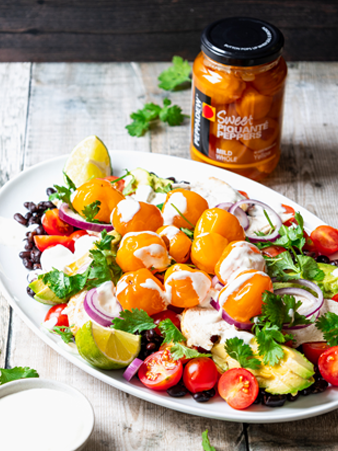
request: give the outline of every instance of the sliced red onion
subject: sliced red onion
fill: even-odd
[[[246,234],[247,238],[249,238],[251,242],[274,241],[279,237],[279,230],[282,225],[282,221],[280,217],[271,207],[264,203],[260,201],[252,199],[244,199],[237,202],[230,208],[229,212],[233,214],[238,213],[237,210],[244,211],[239,208],[241,205],[248,204],[260,206],[275,217],[275,221],[274,227],[275,225],[275,230],[271,234],[264,236],[253,236]],[[246,214],[244,213],[249,224],[249,220]],[[245,229],[242,223],[242,225],[245,231],[249,226]]]
[[[73,226],[84,230],[96,232],[101,232],[105,230],[109,232],[115,229],[111,224],[100,224],[88,222],[84,219],[77,213],[74,213],[66,203],[63,203],[59,209],[59,215],[62,220]]]
[[[303,329],[313,324],[311,323],[312,324],[303,325],[299,325],[295,326],[287,327],[287,325],[283,325],[283,329],[287,331],[290,330],[298,330]],[[319,317],[320,313],[320,311],[319,310],[316,314],[316,320]]]
[[[116,315],[111,315],[107,314],[107,312],[103,310],[98,301],[97,296],[97,292],[96,287],[87,292],[84,301],[84,309],[88,315],[97,323],[104,327],[108,327],[112,324],[112,320],[119,315],[120,311],[123,310],[121,305],[116,300],[117,306],[117,310]]]
[[[249,221],[248,217],[244,211],[240,208],[237,208],[237,207],[233,210],[232,210],[234,205],[237,205],[229,202],[225,202],[227,203],[222,203],[216,206],[216,208],[220,208],[229,212],[236,216],[245,231],[246,230],[248,229],[250,224]]]
[[[301,296],[307,297],[309,299],[314,301],[314,307],[305,315],[307,318],[312,316],[315,313],[320,310],[324,302],[324,298],[322,290],[313,282],[303,279],[297,279],[290,281],[290,283],[300,285],[309,288],[317,294],[317,298],[306,290],[292,287],[282,288],[274,291],[277,294],[300,294],[294,290],[302,290]]]
[[[220,281],[216,275],[212,278],[212,287],[215,289],[220,291],[224,286],[221,281]]]
[[[136,374],[140,368],[142,366],[143,362],[141,359],[135,358],[132,362],[127,368],[123,374],[123,377],[129,382]]]
[[[210,304],[215,310],[219,311],[221,310],[222,315],[222,319],[228,323],[228,324],[233,325],[238,328],[244,330],[251,330],[251,329],[253,325],[252,323],[243,323],[235,320],[229,316],[225,310],[221,307],[220,306],[218,302],[213,299],[211,299]]]

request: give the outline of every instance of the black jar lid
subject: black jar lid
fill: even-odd
[[[223,64],[237,66],[255,66],[273,61],[281,55],[284,43],[284,37],[280,30],[276,27],[264,21],[258,19],[242,17],[233,17],[220,20],[211,24],[205,28],[201,36],[201,49],[207,56],[216,61]]]

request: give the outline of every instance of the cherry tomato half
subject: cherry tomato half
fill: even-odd
[[[125,186],[125,181],[126,180],[122,179],[115,183],[112,183],[112,186],[121,192],[123,192],[123,190]],[[112,182],[120,177],[114,176],[107,176],[109,177],[105,177],[104,179],[109,181]]]
[[[311,233],[310,237],[318,251],[325,255],[330,255],[338,251],[338,230],[330,226],[323,225],[318,227]]]
[[[68,236],[72,234],[74,229],[73,227],[64,221],[59,217],[59,211],[57,208],[52,210],[47,210],[44,214],[42,218],[42,225],[45,231],[50,235],[59,235]]]
[[[182,377],[183,369],[181,361],[172,359],[169,349],[165,349],[164,351],[159,351],[147,357],[140,368],[138,374],[140,381],[148,388],[158,391],[163,391],[177,384]]]
[[[74,241],[69,236],[47,235],[38,235],[34,236],[34,241],[37,248],[42,252],[48,248],[51,247],[55,246],[59,244],[64,246],[71,250],[73,253],[74,249]]]
[[[338,346],[334,346],[329,348],[320,355],[318,362],[318,367],[321,374],[324,379],[329,383],[335,386],[338,386]]]
[[[256,379],[248,370],[241,368],[235,368],[227,371],[222,375],[218,383],[218,390],[221,397],[233,408],[239,410],[249,407],[256,399],[259,391],[258,383]]]
[[[88,232],[84,230],[78,230],[74,232],[70,235],[70,237],[74,242],[78,240],[81,237],[85,235],[88,235]]]
[[[201,357],[190,360],[184,369],[183,378],[184,384],[191,393],[195,393],[203,391],[212,389],[216,385],[218,378],[218,373],[217,368],[214,362],[210,358],[204,357]]]
[[[325,342],[312,342],[308,343],[303,343],[302,347],[303,349],[304,354],[307,358],[308,360],[314,364],[317,364],[319,358],[324,351],[329,348],[328,344]]]
[[[333,296],[332,299],[334,301],[338,302],[338,294],[337,294]]]
[[[47,314],[44,321],[47,321],[51,319],[51,318],[55,318],[57,321],[55,325],[56,326],[60,326],[69,327],[68,315],[62,313],[67,306],[66,302],[62,304],[58,304],[51,307],[47,313]]]
[[[286,251],[286,250],[284,247],[275,245],[272,245],[261,250],[262,254],[272,258]]]
[[[285,209],[284,214],[292,214],[292,218],[291,218],[285,222],[284,221],[284,225],[289,227],[290,226],[294,223],[296,222],[294,218],[295,214],[295,210],[290,206],[283,204],[282,203],[282,207]]]
[[[303,249],[309,252],[313,253],[318,254],[318,251],[312,240],[305,230],[304,230],[303,234],[306,241],[304,246]]]
[[[166,319],[170,319],[175,326],[180,330],[180,320],[177,314],[170,310],[166,310],[153,315],[152,316],[152,317],[157,325],[162,321]],[[160,329],[158,327],[154,330],[158,335],[162,336]]]

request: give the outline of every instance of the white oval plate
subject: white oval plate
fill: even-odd
[[[255,406],[243,411],[237,411],[231,408],[219,397],[215,397],[205,404],[198,404],[189,396],[177,399],[170,397],[165,393],[156,392],[146,389],[135,377],[130,383],[125,381],[122,376],[123,371],[105,371],[94,368],[77,355],[66,350],[58,337],[43,332],[40,327],[48,308],[29,297],[26,292],[26,280],[27,272],[19,258],[17,249],[7,245],[0,244],[0,281],[3,292],[10,304],[28,326],[44,341],[65,358],[94,377],[123,391],[153,403],[182,412],[217,419],[240,422],[257,423],[280,422],[306,418],[326,413],[338,407],[338,389],[332,387],[323,393],[300,398],[294,403],[287,403],[281,408],[270,408],[262,406]],[[323,223],[319,218],[286,197],[258,183],[222,169],[180,158],[156,154],[131,151],[114,151],[111,155],[114,174],[121,176],[126,168],[142,167],[163,177],[175,176],[179,180],[193,181],[210,176],[214,176],[224,180],[236,188],[247,192],[251,198],[260,199],[268,204],[278,202],[290,205],[304,216],[306,230],[311,230]],[[0,191],[0,215],[12,219],[14,212],[23,211],[23,201],[37,202],[46,199],[45,189],[54,184],[63,184],[62,171],[67,155],[37,165],[25,171],[9,182]]]

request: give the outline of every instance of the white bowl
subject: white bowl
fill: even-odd
[[[8,395],[32,389],[49,389],[57,391],[60,391],[69,395],[73,398],[73,403],[80,403],[83,414],[83,419],[85,424],[83,430],[83,437],[81,437],[75,447],[69,448],[64,448],[63,451],[78,451],[83,450],[91,435],[94,429],[95,417],[93,408],[89,401],[82,393],[70,386],[60,382],[37,378],[29,378],[16,381],[10,382],[0,386],[0,399]]]

